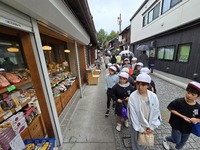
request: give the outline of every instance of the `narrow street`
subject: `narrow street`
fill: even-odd
[[[124,150],[131,150],[130,137],[130,127],[128,128],[123,127],[121,132],[118,132],[115,128],[115,116],[112,110],[108,118],[103,117],[106,109],[106,93],[104,89],[104,72],[102,71],[99,81],[99,84],[96,86],[92,86],[86,85],[84,92],[84,97],[78,100],[78,102],[73,113],[70,115],[71,117],[62,122],[64,135],[64,143],[61,150]],[[171,129],[168,123],[169,115],[170,114],[166,107],[172,100],[179,97],[183,97],[185,92],[182,88],[178,87],[152,75],[151,76],[156,85],[157,90],[157,94],[160,102],[160,107],[162,118],[162,125],[156,130],[155,139],[155,147],[151,148],[147,148],[147,150],[164,150],[162,143],[162,137],[170,134]],[[200,139],[192,135],[191,134],[189,141],[184,149],[187,150],[200,150]],[[170,144],[171,148],[174,144]]]

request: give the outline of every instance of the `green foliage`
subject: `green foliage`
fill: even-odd
[[[118,36],[118,32],[116,32],[112,30],[108,36],[107,37],[107,41],[109,41],[117,37]]]
[[[113,31],[112,30],[108,36],[108,34],[104,29],[100,29],[98,32],[98,41],[101,48],[102,46],[103,50],[105,47],[105,43],[113,39],[118,36],[118,32]]]
[[[104,48],[105,46],[105,42],[107,38],[107,34],[104,29],[100,29],[98,32],[98,40],[100,47]]]

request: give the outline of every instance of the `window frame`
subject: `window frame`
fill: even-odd
[[[144,14],[146,15],[143,15],[143,24],[142,22],[143,27],[144,27],[150,23],[152,22],[159,17],[161,13],[160,14],[161,10],[161,3],[160,2],[158,3],[148,11]],[[159,4],[159,10],[158,15],[156,18],[154,13],[155,11],[155,9]],[[149,16],[151,15],[149,15],[152,11],[152,19],[153,20],[149,21]],[[147,22],[145,22],[145,16],[147,18]]]
[[[157,47],[157,51],[156,58],[157,60],[166,61],[174,61],[175,53],[176,49],[176,45],[168,45],[166,46],[161,46]],[[173,47],[174,49],[172,50],[174,50],[172,59],[165,59],[166,52],[166,48],[168,48],[169,47]],[[161,58],[158,58],[158,53],[160,48],[164,48],[164,52],[162,60]]]
[[[190,59],[191,51],[192,47],[192,43],[180,43],[182,44],[178,44],[177,54],[176,58],[176,62],[179,63],[189,63]],[[185,45],[190,45],[190,49],[187,62],[181,61],[179,61],[179,55],[180,47]]]
[[[169,10],[168,8],[164,13],[163,10],[164,6],[163,8],[164,4],[164,1],[166,0],[162,0],[161,14],[161,15],[164,14],[177,5],[182,2],[182,0],[178,0],[180,1],[173,5],[172,6],[172,2],[174,0],[169,0],[170,2]]]

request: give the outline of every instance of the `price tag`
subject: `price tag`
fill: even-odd
[[[10,92],[16,89],[16,86],[14,85],[12,85],[7,88],[8,92]]]
[[[2,117],[5,119],[6,119],[10,117],[13,113],[11,111],[9,112]]]
[[[17,112],[23,108],[20,106],[19,106],[15,108],[16,112]]]

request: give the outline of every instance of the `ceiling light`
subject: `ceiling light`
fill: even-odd
[[[19,48],[15,47],[10,47],[6,49],[8,50],[6,51],[11,52],[19,52]]]
[[[49,51],[52,50],[52,47],[47,45],[45,45],[41,48],[44,50],[45,50]]]
[[[70,53],[70,50],[69,49],[65,49],[64,52],[69,53]]]

